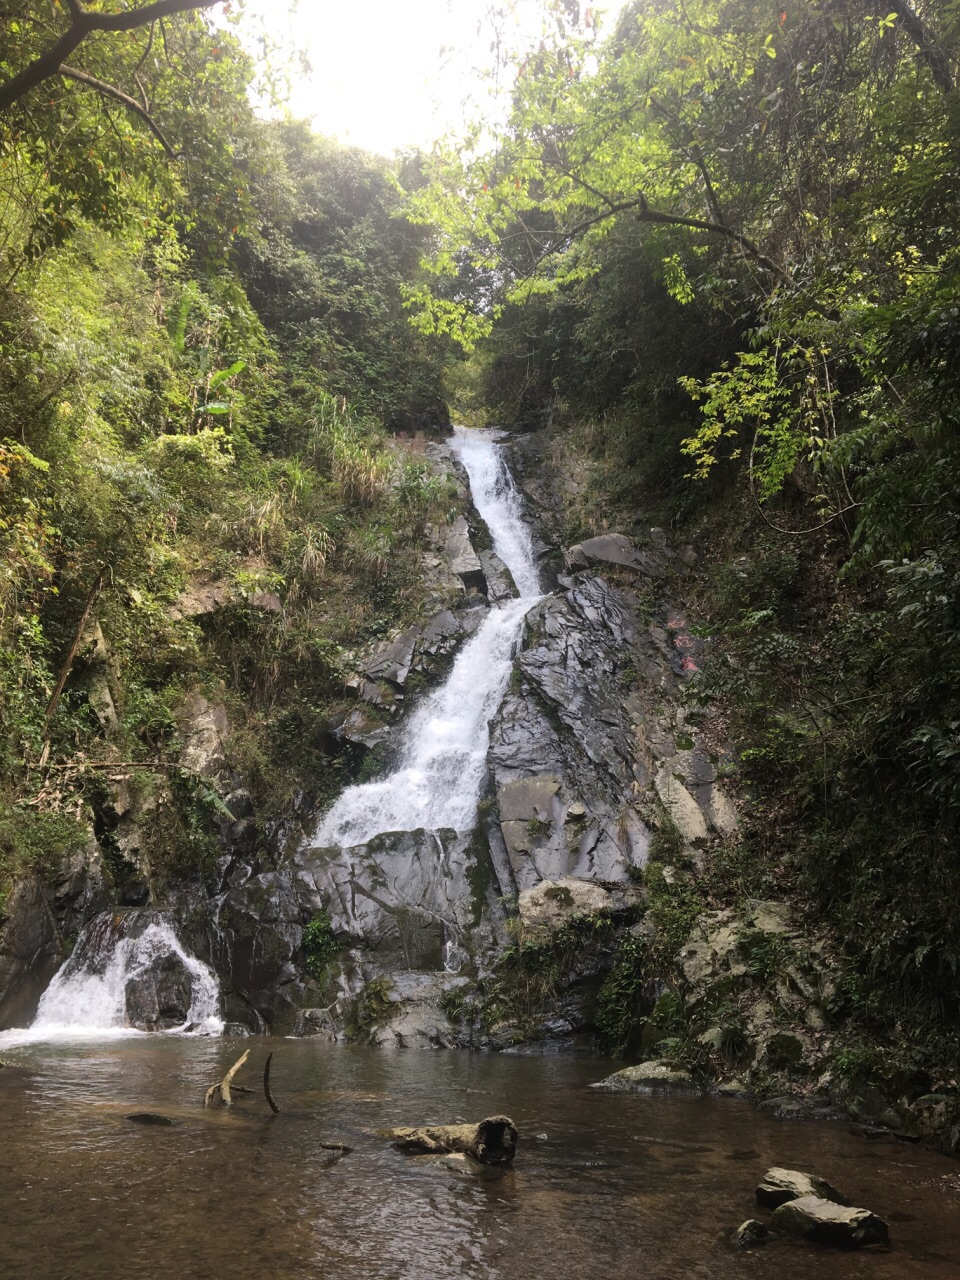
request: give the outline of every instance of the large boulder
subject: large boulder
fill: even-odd
[[[687,1072],[656,1060],[652,1060],[625,1068],[594,1084],[590,1087],[612,1091],[648,1093],[699,1092],[699,1088],[691,1075]]]
[[[765,1207],[774,1209],[789,1201],[805,1197],[817,1197],[842,1205],[847,1203],[845,1199],[831,1184],[821,1177],[780,1167],[771,1167],[766,1173],[755,1191],[758,1203]]]
[[[888,1224],[869,1210],[839,1205],[829,1200],[814,1196],[803,1196],[780,1205],[773,1214],[770,1225],[773,1229],[819,1243],[849,1248],[856,1248],[887,1243],[889,1238]]]
[[[570,877],[565,877],[556,881],[544,881],[532,888],[524,890],[519,895],[518,908],[520,917],[524,925],[533,930],[553,931],[577,917],[610,911],[613,904],[613,895],[600,885],[591,882]]]
[[[125,984],[125,1002],[128,1021],[132,1025],[144,1030],[162,1030],[181,1026],[187,1021],[192,1001],[192,976],[184,961],[172,951],[161,956],[147,969],[139,972]]]

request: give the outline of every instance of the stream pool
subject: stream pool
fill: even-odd
[[[608,1094],[585,1087],[614,1069],[608,1061],[582,1057],[375,1050],[316,1041],[142,1036],[81,1043],[33,1044],[5,1050],[0,1079],[0,1275],[5,1280],[107,1280],[140,1277],[198,1280],[402,1280],[474,1277],[486,1280],[725,1280],[729,1278],[919,1280],[960,1279],[960,1165],[935,1153],[895,1143],[870,1144],[835,1125],[774,1121],[743,1101]],[[752,1190],[773,1163],[820,1173],[856,1202],[890,1221],[892,1249],[848,1254],[792,1240],[777,1240],[746,1254],[729,1245],[729,1232],[757,1211]],[[469,1178],[395,1151],[376,1131],[392,1125],[479,1119],[501,1111],[513,1117],[521,1135],[514,1168],[491,1181]],[[203,1094],[246,1047],[252,1056],[237,1081],[258,1089],[228,1109],[202,1109]],[[259,1089],[263,1061],[273,1049],[271,1086],[282,1113],[272,1116]],[[161,1113],[176,1122],[170,1127],[142,1126],[124,1117],[144,1110]],[[354,1151],[342,1157],[320,1146],[322,1141],[347,1143]]]

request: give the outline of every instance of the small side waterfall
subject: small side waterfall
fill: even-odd
[[[148,1029],[218,1035],[224,1026],[219,1014],[219,987],[214,973],[202,962],[184,949],[168,921],[160,916],[106,912],[96,917],[82,932],[70,957],[55,975],[41,1001],[31,1028],[0,1033],[0,1047],[36,1042],[102,1038],[141,1034]]]
[[[482,625],[460,652],[447,679],[412,716],[404,731],[398,768],[386,778],[346,789],[323,819],[313,841],[315,846],[347,846],[363,844],[382,832],[450,828],[462,833],[473,828],[486,761],[490,721],[504,697],[523,620],[541,590],[531,536],[521,514],[521,501],[493,432],[457,428],[452,445],[468,471],[474,503],[488,526],[497,554],[511,571],[521,597],[492,608]]]

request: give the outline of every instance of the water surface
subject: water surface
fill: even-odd
[[[311,1041],[151,1037],[99,1043],[31,1045],[5,1051],[8,1068],[0,1072],[0,1134],[2,1138],[0,1273],[6,1280],[185,1277],[189,1280],[286,1280],[317,1276],[332,1280],[443,1280],[457,1276],[491,1280],[736,1280],[849,1280],[956,1280],[960,1275],[960,1166],[942,1156],[900,1144],[869,1144],[836,1126],[771,1121],[745,1102],[603,1094],[584,1087],[608,1072],[611,1064],[595,1059],[375,1050]],[[752,1189],[771,1163],[820,1172],[851,1198],[890,1220],[893,1249],[849,1254],[784,1239],[745,1255],[728,1245],[729,1231],[756,1212]],[[498,1179],[476,1182],[393,1150],[376,1132],[390,1125],[474,1119],[499,1112],[512,1115],[522,1134],[515,1166]],[[246,1047],[252,1049],[249,1067],[239,1079],[256,1086],[266,1053],[274,1049],[272,1087],[282,1114],[272,1118],[260,1093],[239,1098],[233,1110],[202,1110],[203,1092]],[[177,1121],[170,1129],[133,1125],[126,1113],[159,1111]],[[339,1139],[355,1149],[341,1159],[318,1144]]]

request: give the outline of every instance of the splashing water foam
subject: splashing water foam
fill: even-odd
[[[131,1037],[152,1034],[132,1027],[127,1022],[126,995],[128,984],[146,976],[162,962],[173,956],[189,972],[191,983],[191,1005],[184,1025],[170,1029],[171,1033],[220,1034],[224,1024],[219,1015],[219,988],[214,972],[184,949],[169,923],[159,917],[135,937],[125,932],[123,916],[105,913],[95,918],[81,934],[72,954],[56,974],[40,1002],[32,1027],[0,1033],[0,1048],[42,1042]]]
[[[451,444],[468,472],[473,500],[490,532],[496,553],[511,571],[521,597],[493,607],[476,633],[461,650],[446,681],[414,713],[403,732],[398,769],[384,779],[347,788],[325,816],[312,842],[316,846],[347,846],[365,843],[382,832],[450,828],[463,833],[473,828],[489,740],[489,722],[504,698],[524,617],[540,595],[540,581],[530,532],[522,517],[522,501],[506,465],[496,432],[456,428]]]

